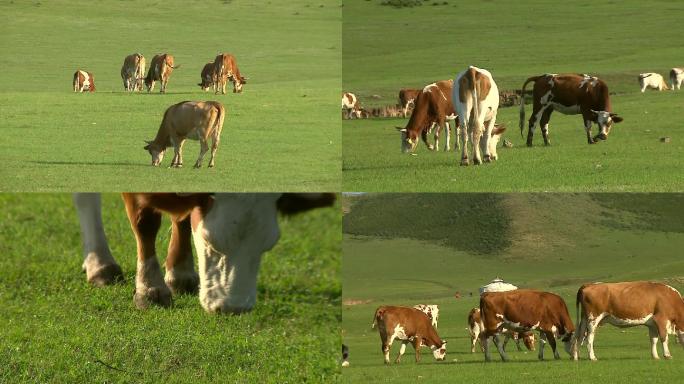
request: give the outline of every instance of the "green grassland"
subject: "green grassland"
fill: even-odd
[[[126,280],[123,284],[102,288],[89,287],[79,268],[82,261],[78,221],[69,194],[0,195],[3,217],[0,221],[0,333],[0,382],[55,383],[114,382],[120,383],[243,382],[275,382],[279,383],[330,382],[338,377],[340,306],[341,289],[340,266],[341,219],[338,206],[280,220],[281,238],[278,244],[263,257],[259,279],[257,304],[252,312],[238,316],[219,316],[205,313],[196,296],[184,295],[174,297],[173,308],[137,310],[133,303],[136,246],[119,195],[103,195],[103,216],[112,251],[123,268]],[[169,222],[164,220],[157,249],[166,249],[170,237]]]
[[[348,207],[343,223],[343,340],[350,348],[350,368],[343,368],[343,382],[511,382],[529,381],[580,383],[621,381],[629,383],[678,381],[684,373],[684,349],[670,340],[673,361],[652,361],[647,329],[643,327],[620,329],[604,325],[597,333],[594,346],[599,362],[589,362],[585,346],[581,350],[581,361],[573,363],[561,348],[561,360],[554,361],[547,345],[544,362],[538,362],[537,352],[518,352],[513,344],[508,345],[509,363],[502,363],[494,349],[492,363],[485,364],[482,352],[471,353],[466,322],[468,311],[478,305],[478,288],[498,276],[521,287],[547,290],[561,295],[568,303],[571,317],[575,323],[575,293],[582,283],[596,281],[655,280],[668,283],[681,291],[684,287],[684,262],[680,256],[684,241],[684,230],[681,219],[684,196],[669,194],[387,194],[356,197],[344,204]],[[414,305],[419,303],[438,304],[440,308],[438,334],[448,341],[446,361],[436,362],[427,348],[422,349],[422,362],[415,364],[410,346],[400,365],[384,366],[379,335],[370,327],[375,309],[381,305]],[[399,349],[396,342],[390,355],[393,360]]]
[[[0,74],[0,126],[2,130],[0,190],[9,191],[104,191],[212,191],[318,191],[339,190],[341,142],[338,116],[341,62],[341,14],[339,1],[319,2],[304,0],[277,2],[171,0],[160,2],[128,1],[0,1],[0,64],[4,70]],[[152,168],[143,140],[153,140],[166,107],[184,100],[219,100],[228,110],[214,169],[192,170],[200,148],[197,141],[186,142],[184,154],[186,169],[167,169],[172,157],[168,155],[159,169]],[[119,72],[125,55],[140,51],[149,63],[153,55],[164,51],[174,55],[176,66],[165,94],[160,96],[158,83],[153,94],[125,94]],[[226,96],[205,92],[197,86],[203,66],[221,52],[233,52],[243,75],[249,78],[241,94],[233,94],[230,84]],[[73,74],[78,68],[93,72],[97,89],[94,94],[73,94],[71,83]]]
[[[503,136],[514,144],[513,148],[499,148],[499,162],[476,167],[459,167],[460,153],[430,153],[421,142],[414,157],[400,153],[400,137],[394,126],[405,127],[407,119],[343,120],[343,190],[371,191],[682,191],[682,179],[674,177],[683,168],[682,151],[684,94],[680,92],[639,92],[637,74],[654,70],[667,77],[671,67],[681,66],[684,56],[671,45],[671,29],[684,9],[684,3],[667,1],[625,1],[563,2],[490,0],[478,2],[425,2],[423,6],[408,8],[381,7],[380,1],[347,1],[343,10],[343,90],[357,93],[363,106],[396,104],[398,89],[406,87],[421,88],[432,81],[452,78],[470,64],[490,70],[501,91],[519,89],[527,77],[544,73],[580,72],[599,76],[609,85],[613,110],[624,118],[624,122],[615,125],[607,141],[587,146],[581,117],[553,113],[550,123],[551,147],[545,147],[537,128],[534,148],[527,148],[518,128],[518,106],[500,109],[497,120],[509,129]],[[671,143],[661,143],[659,139],[665,136],[672,137]],[[526,105],[526,121],[531,116],[532,106]],[[657,15],[651,18],[642,16],[650,13]]]

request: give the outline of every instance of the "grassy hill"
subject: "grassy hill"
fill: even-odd
[[[0,43],[3,87],[0,93],[0,121],[4,138],[0,144],[2,166],[0,191],[70,191],[77,190],[142,191],[178,190],[189,191],[222,190],[226,191],[339,190],[341,141],[338,116],[341,62],[340,1],[322,3],[303,0],[280,2],[169,0],[164,2],[59,0],[55,1],[0,1]],[[168,154],[160,170],[152,167],[143,140],[154,139],[166,107],[184,100],[218,100],[226,106],[227,112],[215,169],[191,170],[199,151],[199,143],[191,140],[185,145],[186,169],[167,169],[172,157]],[[124,57],[135,52],[143,53],[149,63],[154,54],[167,52],[175,56],[175,63],[181,67],[172,73],[166,93],[139,94],[124,94],[120,71]],[[249,78],[241,94],[214,95],[197,87],[203,66],[222,51],[234,54],[243,75]],[[97,89],[94,94],[73,94],[71,83],[74,72],[79,68],[93,72]]]
[[[574,296],[581,283],[597,281],[655,280],[668,283],[681,291],[684,287],[684,262],[678,252],[684,244],[684,230],[680,219],[684,209],[684,194],[422,194],[416,195],[381,194],[353,197],[343,221],[343,339],[351,349],[351,368],[342,371],[346,382],[386,380],[412,382],[421,378],[429,381],[438,379],[483,382],[497,378],[509,383],[520,377],[549,381],[553,379],[576,383],[603,380],[618,374],[627,382],[640,382],[646,377],[668,380],[682,375],[684,354],[680,346],[670,342],[674,361],[651,362],[647,330],[643,327],[624,329],[603,326],[597,334],[595,349],[600,362],[591,364],[586,360],[586,348],[582,349],[583,362],[573,363],[563,351],[561,361],[547,361],[541,370],[535,352],[518,352],[510,345],[511,364],[492,363],[485,365],[481,353],[471,354],[466,326],[467,311],[478,305],[478,288],[498,276],[521,287],[547,290],[561,295],[570,306],[571,318],[575,319]],[[425,348],[422,363],[415,365],[410,347],[405,360],[400,366],[383,367],[379,336],[370,327],[374,310],[380,305],[413,305],[420,303],[440,304],[439,335],[449,341],[447,362],[436,363]],[[399,350],[395,344],[392,356]]]

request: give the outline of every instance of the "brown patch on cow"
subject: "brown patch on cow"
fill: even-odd
[[[463,103],[469,98],[474,90],[477,91],[477,101],[483,101],[487,96],[491,88],[491,83],[488,77],[480,73],[473,67],[469,67],[464,74],[459,80],[459,101]]]

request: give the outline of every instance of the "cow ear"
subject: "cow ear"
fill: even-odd
[[[618,116],[617,114],[611,114],[612,119],[615,123],[619,123],[623,121],[623,118]]]
[[[144,150],[149,150],[150,146],[149,144],[143,147]]]

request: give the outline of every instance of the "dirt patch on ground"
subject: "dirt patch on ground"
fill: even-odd
[[[360,299],[346,299],[341,303],[345,306],[351,306],[358,305],[367,304],[373,301],[374,300],[368,299],[364,300]]]

